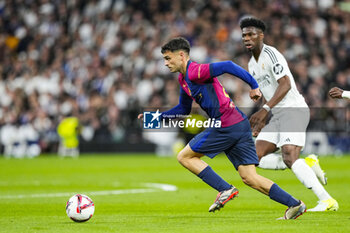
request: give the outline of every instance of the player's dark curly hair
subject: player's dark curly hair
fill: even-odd
[[[172,39],[164,45],[161,48],[161,52],[162,54],[166,52],[167,51],[169,51],[173,52],[179,50],[183,50],[189,54],[190,50],[190,44],[187,39],[186,39],[182,37],[179,37]]]
[[[242,29],[246,27],[255,27],[260,29],[264,32],[266,28],[266,27],[265,23],[261,20],[253,17],[249,17],[242,19],[240,22],[240,28]]]

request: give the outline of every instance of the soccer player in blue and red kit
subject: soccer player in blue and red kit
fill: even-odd
[[[207,184],[219,192],[214,203],[209,207],[209,212],[214,212],[220,209],[230,200],[238,195],[238,189],[225,181],[205,162],[200,158],[205,155],[212,158],[223,151],[235,167],[245,184],[267,195],[272,199],[288,207],[284,215],[281,219],[295,219],[306,211],[306,205],[301,201],[296,199],[282,189],[276,184],[270,180],[257,174],[256,167],[259,163],[253,140],[249,122],[246,117],[234,104],[216,77],[225,73],[233,75],[243,80],[251,86],[250,98],[255,101],[262,97],[257,83],[251,75],[242,68],[231,61],[226,61],[207,64],[199,64],[189,59],[190,45],[186,38],[179,37],[171,40],[163,46],[161,50],[166,65],[171,72],[180,72],[178,79],[180,86],[180,95],[179,104],[173,108],[161,114],[161,119],[173,117],[175,115],[187,115],[191,112],[192,102],[193,100],[197,102],[210,118],[221,121],[221,128],[208,128],[194,137],[177,156],[178,161],[186,168],[203,180]],[[143,118],[143,114],[139,114],[138,119]]]

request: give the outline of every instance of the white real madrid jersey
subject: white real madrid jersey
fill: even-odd
[[[283,99],[274,107],[275,109],[283,107],[308,107],[302,95],[298,91],[292,74],[291,73],[286,60],[282,54],[278,50],[273,47],[264,44],[261,51],[258,61],[255,60],[254,56],[252,56],[248,64],[249,73],[255,78],[259,85],[259,87],[265,99],[268,101],[272,98],[278,86],[278,80],[286,75],[290,78],[291,88]]]

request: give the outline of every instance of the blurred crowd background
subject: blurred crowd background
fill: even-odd
[[[325,141],[340,153],[350,151],[349,130],[349,102],[342,100],[332,100],[327,97],[327,91],[334,86],[350,90],[350,1],[324,0],[181,0],[174,1],[158,0],[0,0],[0,133],[1,153],[36,155],[43,152],[57,152],[59,139],[56,128],[63,117],[72,116],[79,118],[82,143],[108,143],[137,145],[145,141],[142,135],[142,125],[135,117],[146,108],[169,108],[177,104],[179,88],[175,74],[171,74],[164,65],[160,51],[161,44],[176,36],[186,37],[192,45],[191,58],[200,63],[231,60],[247,69],[247,65],[250,55],[242,44],[239,22],[242,17],[251,15],[266,21],[265,42],[277,48],[286,57],[299,89],[312,109],[312,117],[322,116],[321,120],[311,120],[309,130],[317,132],[327,131]],[[255,106],[248,96],[249,86],[238,79],[225,76],[220,80],[237,105],[251,112]],[[323,108],[334,109],[324,114]],[[13,153],[15,147],[19,150]]]

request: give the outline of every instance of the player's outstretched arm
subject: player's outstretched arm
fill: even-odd
[[[250,85],[251,89],[255,89],[259,87],[258,84],[254,78],[248,72],[238,65],[231,61],[222,61],[224,62],[219,62],[211,63],[210,66],[211,76],[214,77],[219,76],[225,73],[227,73],[235,76],[241,79],[245,82]]]
[[[333,98],[339,98],[337,99],[345,98],[350,99],[350,91],[345,91],[337,87],[334,87],[329,90],[329,96]]]
[[[248,72],[238,65],[231,61],[225,61],[221,62],[211,63],[210,66],[211,76],[214,77],[227,73],[235,76],[241,79],[245,82],[250,85],[251,89],[250,93],[250,97],[254,102],[258,101],[261,97],[262,95],[259,89],[258,83],[256,81]]]

